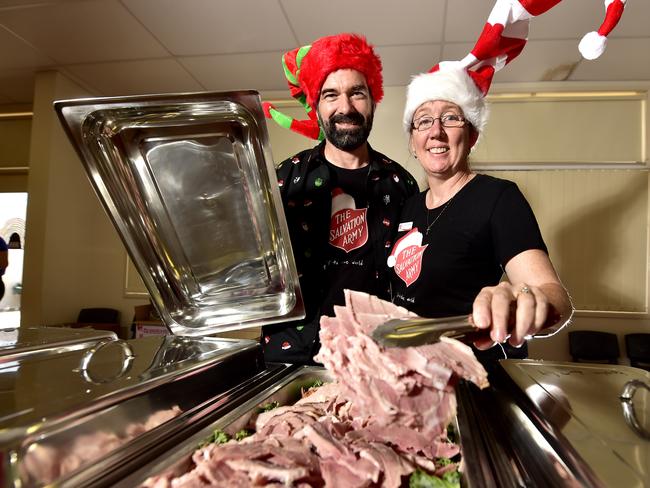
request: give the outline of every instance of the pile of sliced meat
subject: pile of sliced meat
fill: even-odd
[[[429,457],[445,456],[448,448],[445,435],[447,426],[457,412],[454,385],[459,378],[468,379],[481,388],[487,386],[487,374],[468,346],[455,340],[444,338],[439,343],[407,348],[381,348],[370,336],[377,326],[391,319],[416,316],[407,310],[364,293],[346,291],[346,307],[335,307],[335,318],[323,317],[321,321],[321,349],[316,359],[332,373],[339,384],[341,396],[352,401],[351,415],[357,420],[360,435],[380,442],[395,443],[405,452],[422,453]]]
[[[163,476],[148,480],[147,486],[161,488],[218,486],[229,487],[259,486],[334,487],[401,487],[411,473],[418,469],[437,475],[458,467],[453,464],[436,464],[437,458],[449,458],[459,453],[459,447],[447,439],[446,428],[455,414],[456,406],[453,384],[463,377],[482,387],[487,386],[487,374],[468,347],[454,340],[444,340],[437,344],[401,349],[385,349],[377,345],[369,335],[377,325],[391,318],[411,316],[408,311],[363,293],[346,292],[346,306],[335,308],[335,318],[323,317],[321,321],[321,350],[316,359],[324,364],[336,379],[291,406],[285,406],[260,414],[256,422],[256,433],[246,439],[202,448],[193,454],[194,469],[178,478]]]

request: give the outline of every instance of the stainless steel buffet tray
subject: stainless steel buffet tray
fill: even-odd
[[[650,485],[650,442],[637,434],[625,420],[625,406],[620,397],[628,381],[640,379],[649,384],[648,372],[624,366],[551,362],[527,360],[503,360],[491,380],[491,387],[483,392],[462,383],[459,389],[459,422],[468,478],[474,481],[473,486],[526,487],[644,487]],[[650,412],[647,392],[638,392],[635,399],[636,413],[647,428]]]
[[[122,341],[106,340],[89,349],[68,351],[55,355],[40,355],[21,358],[0,368],[0,384],[4,387],[0,399],[0,440],[2,487],[34,487],[55,483],[60,486],[93,486],[109,483],[132,469],[129,464],[162,445],[161,439],[190,433],[201,426],[204,418],[231,409],[247,390],[286,369],[282,364],[266,369],[258,343],[254,341],[164,336]]]
[[[641,369],[618,365],[530,361],[506,362],[502,364],[506,372],[532,402],[555,436],[554,441],[572,451],[590,467],[597,479],[603,486],[620,487],[637,487],[650,486],[650,372]],[[632,384],[646,385],[630,398],[624,398],[624,390]],[[634,415],[635,423],[629,418]]]
[[[96,192],[112,220],[145,284],[162,320],[175,334],[197,336],[300,318],[305,314],[269,146],[266,125],[258,93],[253,91],[230,92],[158,95],[57,101],[55,107],[61,121],[80,157]]]

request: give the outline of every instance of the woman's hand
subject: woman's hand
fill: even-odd
[[[481,290],[474,301],[472,317],[474,324],[480,329],[489,329],[489,337],[476,341],[475,346],[480,349],[487,349],[497,343],[502,343],[507,340],[512,346],[519,347],[524,343],[526,337],[535,334],[545,327],[549,326],[558,321],[560,317],[550,303],[548,297],[541,288],[523,283],[512,284],[508,282],[501,282],[496,286],[486,287]]]

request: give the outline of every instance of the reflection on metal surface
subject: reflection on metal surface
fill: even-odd
[[[83,377],[87,382],[95,384],[107,383],[119,378],[128,373],[131,368],[134,358],[134,354],[132,348],[127,342],[120,340],[104,340],[99,342],[94,346],[84,353],[81,360],[80,369]],[[98,377],[96,374],[92,373],[90,368],[93,357],[102,349],[116,344],[120,349],[120,353],[123,357],[119,371],[114,374],[104,375],[104,377]]]
[[[605,486],[625,486],[635,487],[650,486],[650,443],[643,439],[629,427],[621,411],[620,396],[625,384],[631,381],[650,382],[650,373],[639,369],[626,366],[582,363],[568,363],[526,360],[522,361],[507,360],[500,363],[507,374],[536,407],[541,424],[546,422],[548,435],[554,439],[552,445],[562,445],[567,452],[572,452],[576,463],[587,466],[594,474],[599,483]],[[637,416],[647,419],[650,414],[647,402],[635,402]]]
[[[589,468],[574,453],[570,447],[559,440],[543,417],[538,416],[516,393],[510,390],[509,381],[504,381],[500,374],[490,377],[491,387],[481,391],[462,381],[457,387],[459,407],[458,420],[463,455],[465,459],[464,470],[465,486],[471,488],[495,487],[504,488],[591,487],[602,487]]]
[[[620,398],[623,409],[623,412],[625,420],[632,430],[642,438],[650,440],[650,433],[638,420],[633,401],[634,396],[638,388],[644,388],[650,392],[650,386],[645,382],[637,380],[633,380],[626,383]]]
[[[545,383],[531,385],[525,389],[525,392],[548,421],[553,424],[556,428],[560,429],[571,419],[571,405],[565,394],[556,385]]]
[[[55,107],[63,124],[80,155],[95,189],[118,230],[163,321],[176,335],[207,335],[247,326],[255,326],[301,317],[304,313],[296,271],[269,148],[265,122],[258,93],[250,91],[96,99],[56,102]]]

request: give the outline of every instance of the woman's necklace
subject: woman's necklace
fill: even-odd
[[[443,214],[447,208],[451,203],[453,199],[453,195],[442,208],[442,209],[431,223],[429,225],[429,220],[431,209],[427,208],[426,221],[427,226],[426,228],[425,235],[429,236],[428,235],[430,230]]]
[[[430,230],[436,223],[440,218],[452,202],[460,190],[475,178],[470,175],[464,182],[460,188],[456,190],[445,204],[441,210],[431,223],[429,224],[430,213],[432,209],[429,209],[426,202],[426,198],[431,192],[430,190],[425,196],[425,208],[427,209],[426,220],[426,225],[427,225],[425,233],[428,236]],[[433,194],[432,196],[432,205],[433,203]]]

